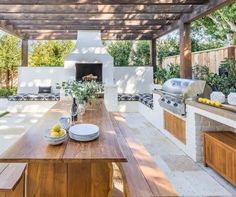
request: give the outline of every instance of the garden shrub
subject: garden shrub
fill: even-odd
[[[8,88],[10,89],[6,88],[0,88],[0,97],[6,97],[16,94],[17,90],[16,88]]]

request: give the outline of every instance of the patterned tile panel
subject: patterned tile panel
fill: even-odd
[[[45,93],[35,94],[29,93],[27,94],[19,94],[11,96],[8,97],[8,100],[11,101],[56,101],[60,100],[60,95],[58,94],[49,93]]]

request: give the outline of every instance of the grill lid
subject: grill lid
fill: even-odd
[[[174,78],[168,80],[163,84],[162,91],[166,92],[167,93],[178,95],[183,95],[184,98],[188,98],[195,97],[195,96],[203,94],[206,84],[206,82],[201,80],[194,80],[186,79]]]

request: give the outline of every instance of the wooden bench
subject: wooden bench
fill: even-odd
[[[25,195],[24,189],[25,185],[25,174],[26,164],[22,163],[0,163],[0,197],[24,197]]]
[[[123,152],[128,159],[128,162],[120,164],[120,170],[121,170],[124,182],[124,190],[125,196],[143,197],[172,196],[179,196],[164,174],[158,167],[152,157],[149,153],[144,146],[137,142],[130,134],[129,129],[125,124],[122,117],[119,113],[111,113],[110,115],[114,128],[116,131],[121,148]]]

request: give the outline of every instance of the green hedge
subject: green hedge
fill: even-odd
[[[0,97],[8,97],[8,96],[16,94],[17,90],[16,88],[9,88],[11,89],[5,88],[0,88]]]

